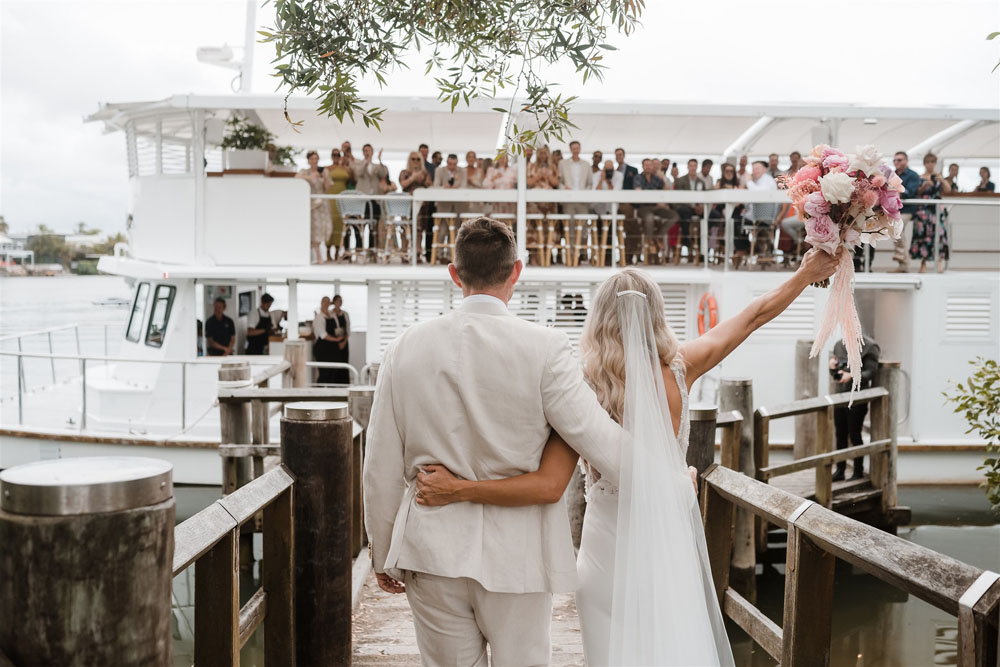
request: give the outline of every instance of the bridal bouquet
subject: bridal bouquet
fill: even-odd
[[[874,247],[878,239],[899,239],[903,229],[900,194],[904,189],[900,179],[873,146],[858,147],[856,155],[849,156],[827,145],[817,145],[804,161],[805,165],[781,183],[805,224],[807,243],[832,254],[844,247],[820,329],[809,356],[815,357],[823,348],[835,325],[839,323],[847,352],[853,391],[859,388],[861,380],[861,364],[862,332],[853,295],[854,270],[853,250],[864,243]]]

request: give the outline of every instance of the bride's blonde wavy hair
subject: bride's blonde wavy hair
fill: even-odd
[[[669,364],[678,353],[679,343],[675,334],[666,321],[663,297],[659,287],[645,271],[629,268],[621,271],[604,282],[598,290],[586,319],[580,341],[580,349],[584,376],[595,392],[601,404],[616,421],[622,421],[625,390],[625,357],[617,304],[617,292],[634,290],[645,294],[649,305],[658,356],[662,364]]]

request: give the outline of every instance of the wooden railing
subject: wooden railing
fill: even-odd
[[[174,577],[195,562],[195,623],[194,654],[196,666],[238,665],[240,650],[261,624],[265,630],[264,655],[266,665],[294,665],[293,520],[292,512],[294,480],[283,465],[268,472],[201,511],[176,527],[172,570]],[[263,553],[261,585],[243,606],[239,606],[240,552],[241,527],[253,519],[258,513],[262,513]]]
[[[788,666],[829,665],[830,651],[834,566],[838,558],[958,618],[958,664],[965,667],[984,667],[997,665],[998,627],[1000,620],[1000,577],[995,573],[985,571],[841,515],[813,501],[803,499],[714,463],[703,476],[702,497],[703,517],[714,584],[722,610],[774,659]],[[777,625],[730,585],[730,562],[734,544],[734,513],[740,508],[787,531],[785,588],[782,626]]]

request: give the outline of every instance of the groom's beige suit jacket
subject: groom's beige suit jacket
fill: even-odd
[[[386,572],[401,580],[403,570],[449,577],[470,577],[488,590],[501,593],[568,592],[577,587],[574,551],[564,502],[515,508],[457,502],[443,507],[423,507],[415,503],[415,478],[421,466],[439,462],[462,478],[479,480],[504,478],[536,470],[552,428],[597,469],[617,484],[622,430],[601,407],[585,380],[565,334],[514,317],[500,300],[476,294],[451,313],[411,327],[387,348],[380,368],[368,432],[364,469],[365,520],[376,572]]]

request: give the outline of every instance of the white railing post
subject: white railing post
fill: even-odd
[[[48,346],[50,358],[50,363],[52,378],[52,383],[55,385],[56,381],[55,360],[53,355],[54,355],[52,339],[52,334],[51,330],[47,332]]]
[[[705,203],[703,206],[703,214],[700,227],[700,248],[701,254],[704,259],[704,267],[707,268],[709,251],[708,244],[708,231],[710,216],[711,204]],[[698,257],[694,256],[693,262],[698,265]]]
[[[416,266],[418,262],[418,257],[420,250],[421,240],[418,236],[418,218],[422,203],[414,198],[412,201],[411,212],[411,265]]]
[[[181,427],[182,431],[186,429],[186,372],[187,362],[181,362]]]
[[[18,392],[18,423],[23,426],[23,360],[19,353],[17,360]]]
[[[83,432],[87,427],[87,362],[86,358],[81,358],[81,384],[82,398],[81,421],[80,427]]]
[[[298,281],[290,278],[287,282],[288,292],[288,307],[286,315],[286,319],[288,326],[287,340],[297,340],[299,337],[298,322],[298,313],[297,290]]]
[[[525,265],[528,261],[526,246],[526,221],[527,209],[526,192],[527,188],[526,181],[526,160],[523,154],[516,157],[517,178],[516,229],[517,255]]]

